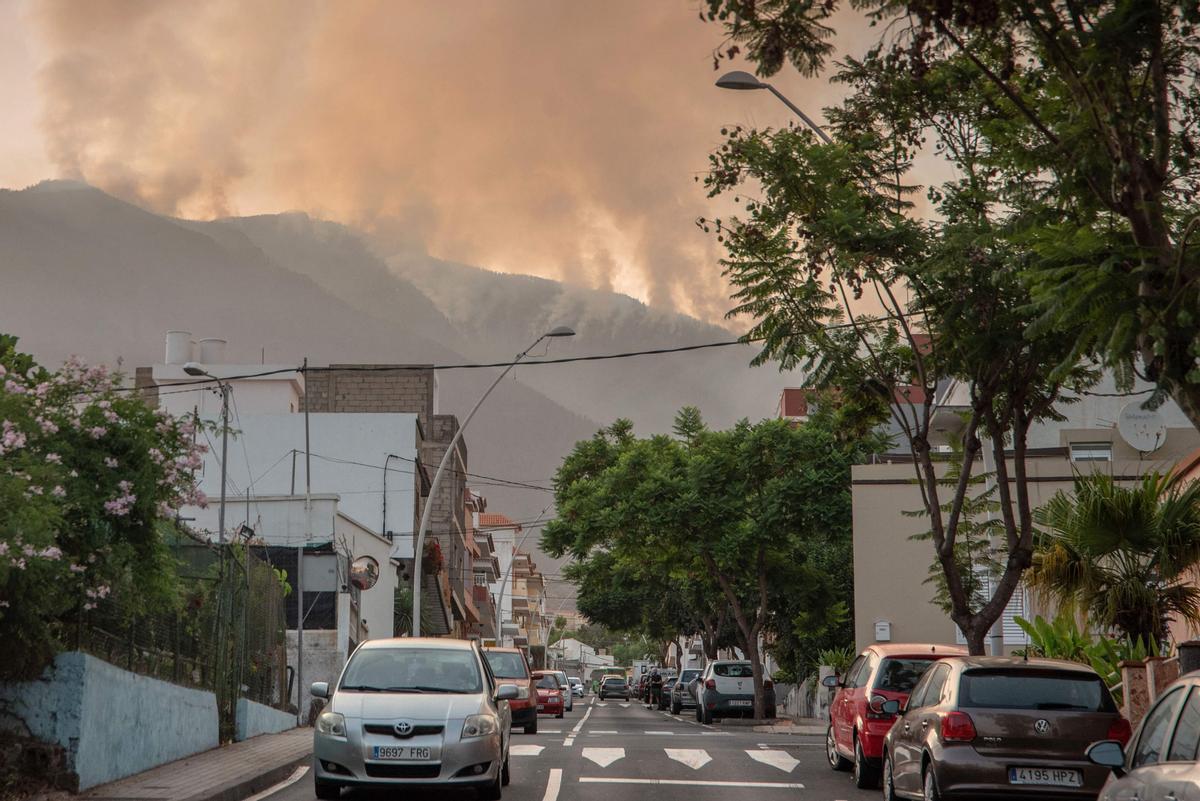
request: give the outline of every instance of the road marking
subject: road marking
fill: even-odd
[[[614,735],[620,733],[616,730],[594,730],[591,732],[589,732],[589,735]]]
[[[766,764],[779,769],[789,774],[800,763],[784,751],[780,750],[746,750],[745,752],[752,759],[761,763]]]
[[[296,769],[291,776],[284,780],[246,799],[246,801],[260,801],[298,782],[308,771],[310,767],[304,766]]]
[[[647,730],[642,733],[645,735],[659,735],[672,736],[676,733],[672,731],[655,731]]]
[[[752,782],[660,779],[640,778],[579,777],[579,783],[622,784],[720,787],[739,788],[786,789],[804,789],[805,785],[798,783],[770,782]]]
[[[625,756],[625,748],[594,748],[586,747],[582,749],[582,757],[592,761],[602,768],[610,765]]]
[[[543,729],[539,731],[539,733],[548,734],[561,734],[563,730],[545,730]]]
[[[578,734],[590,716],[592,709],[589,708],[585,713],[583,717],[577,722],[575,726],[572,730],[572,733]]]
[[[515,756],[538,756],[543,751],[545,747],[540,745],[533,745],[519,744],[510,746],[510,755]]]
[[[629,703],[622,703],[618,705],[622,708],[628,708],[632,705]]]
[[[595,704],[595,706],[602,707],[607,707],[607,702],[600,702]]]
[[[712,760],[705,750],[701,749],[669,749],[663,749],[669,758],[673,760],[681,763],[693,769],[699,769]]]
[[[558,795],[561,787],[562,775],[562,770],[558,768],[550,769],[549,778],[545,793],[543,797],[543,801],[557,801]]]

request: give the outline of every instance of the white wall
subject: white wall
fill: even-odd
[[[414,491],[413,461],[416,457],[416,415],[404,413],[323,413],[310,415],[312,493],[339,495],[339,510],[367,528],[382,533],[384,472],[382,468],[389,453],[403,458],[389,460],[387,478],[387,523],[399,540],[412,540]],[[244,410],[231,424],[238,432],[229,442],[227,494],[240,496],[249,488],[251,497],[305,493],[304,418],[302,414],[248,414]],[[202,468],[201,487],[214,507],[220,494],[220,435],[209,432],[210,449]],[[227,536],[244,521],[226,513]],[[183,516],[199,518],[198,510],[187,508]],[[300,451],[295,458],[295,476],[292,480],[293,449]],[[200,527],[215,534],[216,526],[211,525]],[[258,511],[251,503],[252,522]]]
[[[300,411],[299,400],[303,393],[304,382],[301,374],[292,370],[296,365],[237,364],[203,365],[207,371],[219,378],[285,370],[290,371],[260,378],[235,379],[230,381],[238,410],[243,414],[287,413]],[[175,386],[161,387],[159,402],[162,408],[177,416],[191,414],[197,408],[202,417],[219,417],[221,408],[220,394],[209,378],[188,376],[180,365],[157,364],[152,367],[152,379],[157,384],[178,384],[184,382],[197,382],[198,388],[193,391],[185,391],[185,387]]]
[[[513,620],[512,602],[514,581],[514,577],[510,575],[504,586],[504,599],[499,599],[499,593],[505,574],[509,572],[512,561],[515,543],[515,529],[490,529],[499,566],[499,580],[490,584],[490,591],[501,603],[497,610],[498,617],[502,623]],[[503,641],[503,633],[497,631],[498,642]]]

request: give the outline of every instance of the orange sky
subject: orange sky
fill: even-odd
[[[712,50],[723,38],[719,27],[697,20],[698,3],[688,0],[565,2],[558,0],[477,0],[457,3],[291,0],[97,0],[0,0],[0,86],[4,87],[5,135],[0,138],[0,187],[19,188],[45,177],[77,177],[160,212],[205,217],[298,209],[372,230],[393,249],[422,249],[436,256],[504,271],[536,274],[626,292],[654,304],[718,321],[729,305],[718,265],[718,243],[694,227],[695,217],[718,211],[696,183],[725,123],[780,125],[789,122],[787,110],[765,92],[729,92],[713,88]],[[836,92],[825,83],[786,73],[773,82],[814,115]]]

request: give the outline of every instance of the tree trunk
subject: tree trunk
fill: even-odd
[[[978,625],[969,627],[964,632],[967,643],[969,654],[975,656],[986,655],[986,639],[991,627],[977,624]]]
[[[754,718],[760,721],[766,717],[764,680],[762,663],[757,641],[757,637],[748,640],[746,652],[747,658],[751,663],[754,691]]]

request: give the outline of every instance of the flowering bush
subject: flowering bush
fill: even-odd
[[[172,418],[117,387],[117,376],[102,367],[87,367],[74,358],[53,373],[16,350],[16,338],[0,334],[0,640],[6,644],[6,658],[0,661],[0,679],[35,676],[61,646],[73,618],[110,596],[120,596],[123,607],[135,612],[177,602],[177,578],[163,535],[177,508],[186,503],[204,504],[191,473],[201,464],[201,447],[193,443],[191,422]]]

